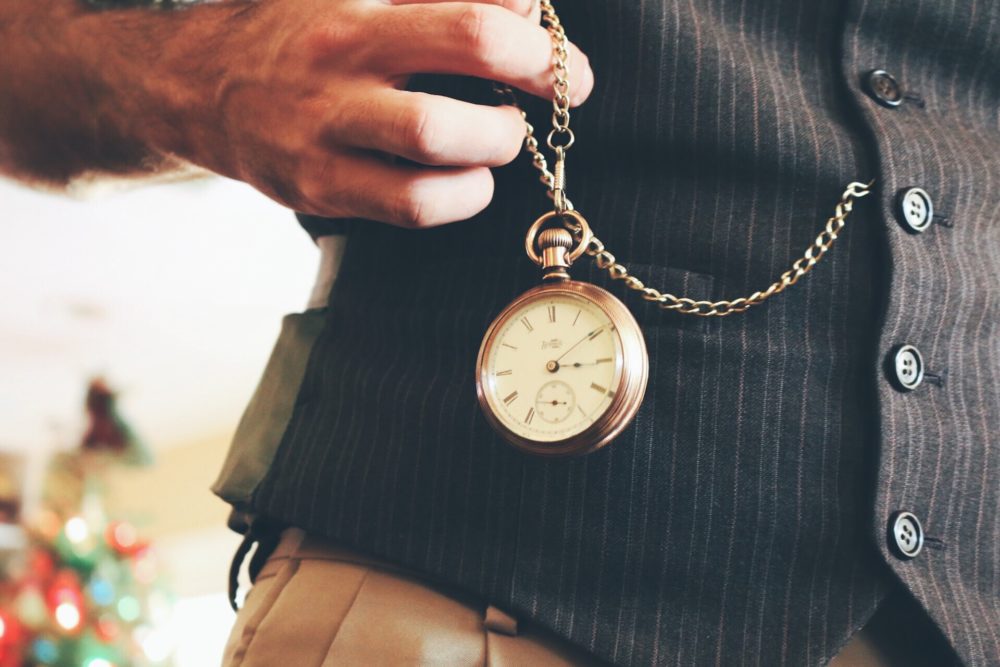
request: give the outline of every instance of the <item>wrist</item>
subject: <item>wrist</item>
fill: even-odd
[[[219,77],[226,70],[225,55],[230,51],[220,43],[228,39],[225,28],[228,21],[242,4],[221,3],[209,5],[171,9],[137,8],[107,10],[91,9],[78,19],[72,38],[78,40],[84,73],[93,90],[91,106],[97,140],[106,142],[105,149],[132,155],[142,154],[143,167],[155,169],[166,161],[184,161],[225,173],[229,171],[216,155],[225,133],[213,104],[214,91]]]

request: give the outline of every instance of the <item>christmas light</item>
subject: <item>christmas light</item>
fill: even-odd
[[[77,606],[69,602],[63,602],[56,607],[55,612],[55,618],[57,623],[65,630],[70,631],[77,629],[80,624],[82,619],[80,610]]]
[[[65,527],[66,537],[73,543],[78,544],[84,542],[90,536],[90,530],[85,520],[81,517],[73,517],[66,522]]]
[[[50,541],[55,539],[59,531],[62,527],[61,521],[57,513],[50,509],[45,508],[39,511],[36,521],[37,528],[40,534]]]
[[[59,653],[58,649],[54,643],[46,639],[39,639],[34,642],[32,649],[36,660],[44,664],[50,664],[56,661],[59,657]]]
[[[177,642],[162,621],[170,621],[172,599],[155,584],[159,574],[158,559],[130,521],[109,518],[103,507],[105,464],[118,458],[123,464],[133,460],[105,448],[106,440],[85,440],[81,450],[101,450],[61,454],[53,459],[43,496],[52,506],[39,509],[37,526],[28,526],[25,558],[0,563],[3,599],[0,608],[0,667],[31,665],[38,667],[113,667],[162,665],[169,660]],[[101,417],[128,431],[112,411],[105,410]],[[91,431],[88,436],[101,436],[100,429]]]
[[[134,574],[137,580],[144,584],[150,584],[155,581],[158,573],[158,568],[156,558],[151,548],[147,547],[137,555],[134,561]]]
[[[37,630],[47,623],[49,618],[49,611],[42,593],[37,584],[28,583],[15,600],[15,612],[19,620],[29,628]]]
[[[110,605],[114,600],[114,591],[111,585],[106,581],[99,579],[95,579],[90,583],[89,588],[91,596],[95,603],[102,606]]]
[[[145,654],[152,662],[157,663],[164,661],[169,657],[173,648],[170,636],[164,631],[151,628],[147,626],[139,626],[133,636],[141,646]]]
[[[96,620],[95,634],[99,640],[107,644],[114,642],[119,634],[119,627],[115,618],[110,614],[103,614]]]
[[[124,522],[115,523],[112,532],[114,545],[117,550],[122,551],[127,551],[136,545],[137,541],[137,534],[135,529],[131,524]]]
[[[126,622],[132,622],[139,618],[141,611],[140,603],[135,597],[129,596],[124,596],[118,601],[117,608],[119,616]]]

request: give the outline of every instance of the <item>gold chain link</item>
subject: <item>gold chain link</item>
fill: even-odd
[[[657,304],[661,309],[674,311],[679,313],[706,317],[713,316],[720,317],[742,312],[774,295],[779,294],[809,272],[832,246],[853,208],[853,200],[869,195],[873,183],[852,182],[847,187],[835,209],[835,214],[829,218],[824,229],[798,260],[764,291],[755,292],[747,297],[718,301],[696,300],[686,297],[680,297],[645,286],[643,282],[629,273],[627,268],[616,260],[596,236],[592,238],[585,252],[595,258],[596,265],[602,270],[606,270],[612,279],[623,281],[626,287],[640,293],[643,299]],[[578,234],[580,230],[570,227],[571,231]]]
[[[657,304],[659,308],[684,314],[706,317],[716,316],[720,317],[743,312],[788,288],[809,272],[833,245],[853,208],[853,202],[871,193],[874,181],[867,183],[853,182],[848,185],[822,231],[799,259],[765,290],[732,300],[709,301],[681,297],[646,286],[641,280],[630,274],[626,266],[620,263],[596,236],[592,237],[584,252],[594,258],[598,268],[607,271],[612,279],[623,281],[626,287],[641,294],[643,299]],[[546,143],[556,154],[555,173],[550,171],[525,111],[518,104],[513,89],[496,83],[494,88],[512,105],[519,109],[526,125],[525,150],[531,155],[533,166],[540,172],[540,181],[547,187],[549,197],[553,199],[557,212],[561,213],[574,208],[565,194],[565,155],[575,142],[575,136],[569,127],[570,115],[568,41],[565,31],[550,0],[540,0],[542,18],[553,43],[553,103],[552,128]],[[583,229],[567,218],[563,223],[580,241]],[[558,136],[564,137],[560,143],[555,140]]]
[[[549,170],[547,161],[534,134],[534,128],[518,103],[516,93],[508,86],[494,82],[494,90],[503,97],[505,102],[518,109],[525,124],[524,149],[531,155],[533,166],[539,171],[542,184],[546,186],[548,196],[555,201],[557,211],[573,210],[573,206],[564,193],[565,182],[564,171],[565,155],[575,142],[575,135],[570,128],[569,63],[569,40],[550,0],[539,0],[542,17],[550,36],[553,49],[552,60],[553,84],[553,113],[551,119],[552,128],[548,135],[547,144],[556,154],[556,164],[555,173]],[[557,143],[559,135],[564,138]]]

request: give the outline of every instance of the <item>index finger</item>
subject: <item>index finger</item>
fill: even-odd
[[[553,97],[553,40],[545,28],[499,6],[466,2],[431,3],[390,6],[379,9],[377,18],[382,44],[373,52],[374,66],[387,75],[396,76],[420,73],[454,74],[472,76],[499,81],[546,99]],[[591,93],[594,81],[588,58],[574,45],[570,43],[568,64],[571,104],[580,105]]]

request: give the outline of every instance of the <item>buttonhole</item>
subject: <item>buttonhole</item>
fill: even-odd
[[[940,387],[944,386],[946,379],[948,371],[944,370],[939,374],[928,371],[924,371],[924,379],[927,381]]]
[[[949,217],[935,214],[932,218],[932,222],[947,228],[953,228],[954,224]]]
[[[923,108],[926,106],[925,101],[919,94],[911,92],[907,92],[903,94],[903,99],[918,106],[918,107]]]
[[[924,546],[928,548],[943,551],[946,549],[946,545],[944,541],[938,538],[925,535],[924,538]]]

